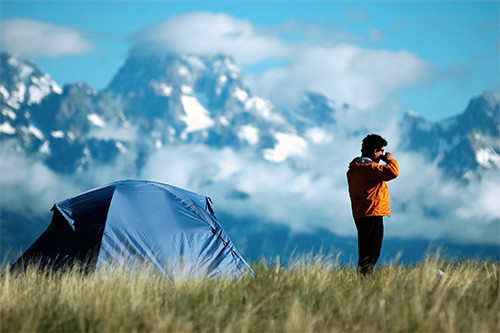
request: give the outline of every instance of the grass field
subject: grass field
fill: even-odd
[[[82,275],[76,270],[64,273],[41,272],[33,268],[18,276],[7,274],[0,279],[0,330],[4,332],[56,331],[61,332],[135,332],[165,331],[178,332],[306,332],[311,331],[326,332],[347,331],[372,332],[500,332],[500,266],[498,262],[465,261],[454,263],[431,259],[413,266],[397,265],[385,265],[377,268],[372,276],[360,277],[352,267],[329,265],[322,259],[304,259],[286,267],[276,263],[259,262],[253,265],[257,278],[245,277],[234,280],[186,280],[173,283],[146,270],[133,274],[118,270],[113,273],[99,272],[93,275]]]

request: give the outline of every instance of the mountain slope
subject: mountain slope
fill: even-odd
[[[122,178],[159,178],[169,176],[178,184],[217,196],[224,222],[244,250],[252,256],[276,254],[289,255],[282,247],[297,247],[299,252],[322,246],[352,253],[354,239],[347,236],[353,230],[345,226],[352,222],[346,197],[345,168],[338,160],[354,151],[338,153],[339,148],[356,141],[356,149],[362,131],[341,121],[348,106],[337,107],[333,100],[314,92],[304,93],[301,104],[289,110],[281,110],[272,103],[253,94],[245,84],[239,68],[229,57],[192,55],[130,56],[118,71],[108,87],[99,93],[84,83],[69,84],[61,88],[31,63],[2,53],[0,91],[0,145],[2,156],[2,206],[1,223],[3,244],[6,232],[15,238],[20,229],[30,229],[30,223],[44,220],[53,201]],[[408,113],[401,121],[400,155],[410,152],[425,156],[430,165],[445,175],[446,185],[457,192],[472,186],[488,183],[500,170],[499,95],[486,93],[471,101],[464,113],[440,122],[430,122],[414,113]],[[437,193],[429,203],[427,187],[413,186],[394,198],[395,211],[404,215],[397,221],[402,222],[424,210],[424,219],[444,225],[443,230],[458,223],[444,220],[449,211],[440,211],[441,201],[448,200],[447,192]],[[459,212],[452,217],[466,216],[459,223],[477,226],[477,234],[497,230],[500,224],[496,214],[489,212],[479,218]],[[416,175],[404,175],[412,168],[402,164],[402,179]],[[19,177],[12,180],[7,175],[17,174],[5,167],[18,168]],[[43,214],[34,206],[43,202]],[[49,198],[48,205],[40,195]],[[424,238],[433,237],[423,231]],[[444,209],[456,209],[448,204]],[[23,235],[23,243],[30,237]],[[456,178],[464,181],[455,184]],[[469,206],[460,209],[471,211]],[[406,238],[414,237],[403,232]]]
[[[335,130],[336,118],[340,116],[334,102],[322,95],[311,92],[305,94],[302,103],[292,110],[280,110],[269,101],[254,95],[245,85],[238,66],[228,57],[221,55],[212,56],[174,55],[130,57],[119,70],[107,88],[99,93],[84,83],[70,84],[61,89],[55,82],[29,62],[1,53],[0,106],[0,135],[2,139],[14,139],[21,150],[44,159],[54,171],[70,173],[92,162],[107,163],[124,154],[135,161],[139,170],[153,152],[169,145],[190,144],[202,144],[218,149],[226,147],[236,150],[250,150],[270,162],[282,162],[305,155],[310,146],[320,142],[325,132]],[[486,171],[500,169],[499,118],[500,101],[497,94],[486,93],[472,100],[463,114],[438,122],[429,122],[415,113],[407,113],[401,122],[402,150],[422,153],[431,161],[435,161],[448,174],[464,180],[481,176]]]
[[[407,113],[402,121],[402,139],[402,148],[409,151],[415,151],[427,156],[429,161],[437,161],[439,166],[444,169],[447,173],[465,181],[482,176],[486,172],[500,169],[500,99],[498,95],[492,92],[488,92],[473,99],[462,114],[442,121],[430,122],[415,113]]]
[[[235,149],[248,148],[259,151],[261,156],[270,160],[284,160],[288,155],[284,157],[273,151],[283,136],[302,142],[295,128],[277,111],[275,106],[269,101],[253,95],[243,82],[240,70],[233,60],[223,55],[209,56],[196,56],[190,55],[180,56],[167,55],[163,56],[130,57],[120,69],[104,91],[120,103],[128,119],[139,124],[141,133],[152,133],[156,137],[155,146],[161,146],[171,143],[201,143],[216,147],[231,147]]]
[[[4,53],[0,53],[0,94],[2,107],[9,107],[18,111],[22,104],[32,105],[37,104],[45,97],[52,92],[58,93],[62,92],[61,88],[53,81],[49,75],[42,72],[34,65],[31,62],[14,57]]]

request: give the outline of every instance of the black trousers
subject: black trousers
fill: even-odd
[[[360,272],[364,275],[371,273],[380,255],[383,236],[383,216],[375,216],[373,217],[368,217],[355,220],[358,236],[358,251],[359,255],[358,268]]]

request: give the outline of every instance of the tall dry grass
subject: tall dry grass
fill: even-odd
[[[92,275],[83,275],[76,269],[61,273],[42,271],[32,268],[20,275],[5,274],[0,280],[0,330],[4,332],[56,331],[113,332],[160,331],[183,332],[269,332],[280,331],[301,332],[316,331],[325,332],[348,331],[369,332],[500,332],[500,266],[498,262],[465,261],[454,263],[431,259],[415,266],[389,265],[380,267],[370,276],[360,277],[353,268],[329,264],[320,259],[298,260],[288,267],[275,263],[260,262],[253,265],[257,278],[245,277],[236,280],[220,279],[183,280],[174,283],[146,269],[133,273],[118,269],[114,272],[101,271]]]

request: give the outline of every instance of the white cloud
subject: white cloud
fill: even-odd
[[[362,115],[355,108],[338,118],[340,131],[331,131],[332,138],[325,143],[309,145],[298,169],[287,163],[269,163],[248,152],[227,149],[216,150],[201,146],[169,146],[154,153],[139,176],[144,179],[161,181],[212,196],[215,200],[217,209],[224,210],[237,216],[254,216],[259,220],[285,223],[297,230],[304,231],[323,226],[340,235],[356,235],[350,209],[345,173],[349,162],[358,152],[362,137],[348,136],[340,130],[351,131],[354,123],[380,133],[390,140],[389,150],[393,150],[400,139],[396,121],[389,122],[382,129],[377,115]],[[182,15],[147,28],[133,36],[134,52],[225,53],[233,56],[239,64],[256,63],[268,59],[284,59],[286,66],[269,69],[258,75],[251,76],[252,90],[284,105],[293,104],[303,90],[318,91],[332,98],[339,106],[344,102],[361,109],[369,109],[380,105],[398,89],[424,84],[434,73],[433,66],[412,52],[365,49],[352,44],[320,44],[319,40],[311,42],[291,42],[257,28],[248,21],[237,19],[225,14],[194,13]],[[407,238],[422,237],[493,243],[497,243],[500,215],[495,198],[499,197],[500,180],[497,176],[465,187],[443,176],[436,165],[428,164],[421,156],[395,151],[401,167],[401,176],[389,184],[392,200],[393,217],[387,219],[387,236]],[[56,175],[41,163],[14,154],[2,142],[0,183],[3,203],[22,206],[31,201],[45,210],[58,201],[111,181],[136,177],[133,151],[112,165],[95,167],[72,177]],[[9,40],[14,49],[18,41],[12,40],[15,31],[26,33],[26,40],[33,40],[33,45],[18,45],[19,52],[47,55],[69,54],[63,41],[71,38],[82,48],[72,47],[73,52],[86,52],[85,42],[77,30],[63,29],[66,35],[53,25],[29,20],[10,20],[2,23],[2,46]],[[135,128],[120,128],[109,130],[94,128],[91,136],[135,141]],[[242,198],[234,195],[235,190],[247,194]],[[17,25],[24,28],[12,29]]]
[[[333,187],[328,175],[318,177],[312,172],[299,172],[286,163],[270,163],[259,158],[250,152],[241,151],[237,152],[227,148],[219,151],[203,146],[182,146],[180,147],[169,147],[154,154],[141,173],[142,178],[168,183],[210,196],[214,202],[216,211],[224,211],[236,217],[255,217],[255,226],[264,221],[283,223],[298,231],[307,231],[319,226],[326,226],[340,234],[349,234],[352,226],[343,223],[350,213],[344,189]],[[234,193],[244,194],[244,200]],[[331,200],[338,201],[332,205]],[[204,167],[200,169],[200,162]],[[334,210],[340,207],[340,211]]]
[[[169,146],[158,150],[151,155],[139,175],[134,165],[137,152],[133,149],[114,163],[107,165],[90,165],[88,170],[67,176],[56,174],[39,161],[23,156],[5,141],[0,147],[1,169],[0,183],[2,204],[23,211],[27,206],[38,212],[46,212],[54,203],[116,180],[138,178],[163,182],[213,197],[216,212],[227,212],[236,217],[253,217],[256,223],[248,228],[258,227],[260,222],[273,222],[286,224],[298,232],[307,232],[321,226],[341,236],[354,236],[356,232],[352,218],[345,174],[349,163],[359,152],[362,133],[355,137],[347,136],[342,128],[332,132],[333,137],[320,144],[310,144],[307,150],[297,163],[271,163],[259,158],[251,151],[237,151],[227,148],[221,150],[199,145]],[[380,133],[390,141],[387,150],[393,152],[400,165],[400,176],[389,183],[392,216],[385,219],[386,237],[441,239],[464,242],[497,244],[499,240],[500,224],[500,211],[495,199],[499,197],[500,181],[498,174],[488,175],[484,180],[465,185],[445,177],[436,164],[429,164],[421,155],[397,151],[398,139],[396,121],[381,129],[376,126],[368,129]],[[346,127],[345,132],[352,130]]]
[[[70,175],[59,174],[47,167],[39,158],[26,156],[22,151],[20,151],[13,140],[3,140],[0,146],[0,201],[3,207],[8,207],[14,210],[21,212],[27,209],[35,213],[47,213],[55,203],[77,195],[93,188],[121,179],[128,179],[136,177],[135,161],[128,158],[131,156],[121,156],[113,163],[105,165],[92,164],[85,170],[80,170],[74,174]],[[132,151],[129,155],[133,156],[136,152]]]
[[[287,44],[281,40],[268,34],[262,33],[247,20],[239,19],[223,13],[195,12],[177,16],[171,19],[153,25],[133,35],[131,39],[134,43],[132,52],[166,52],[196,54],[214,54],[221,53],[233,56],[241,64],[257,62],[264,59],[286,56]]]
[[[393,214],[388,220],[387,235],[401,238],[421,237],[429,239],[448,239],[457,242],[471,242],[497,244],[500,240],[500,210],[497,203],[490,199],[499,196],[500,178],[496,175],[490,175],[481,181],[474,181],[467,185],[446,177],[440,169],[434,164],[429,164],[421,155],[406,153],[399,156],[401,172],[399,177],[390,184],[391,196],[391,203]]]
[[[7,142],[3,142],[0,146],[1,170],[0,185],[2,206],[11,208],[19,211],[23,211],[27,208],[36,212],[48,212],[55,202],[65,199],[66,196],[79,190],[79,187],[69,180],[69,177],[65,177],[57,174],[52,171],[40,161],[25,156],[17,151],[11,143]]]
[[[25,56],[55,56],[84,54],[90,52],[93,47],[92,43],[85,39],[82,32],[77,29],[45,22],[27,19],[12,19],[3,21],[0,25],[1,29],[1,47],[8,52]]]
[[[280,107],[289,107],[295,104],[303,91],[315,91],[320,92],[334,99],[340,105],[344,103],[366,110],[377,106],[399,89],[424,84],[433,74],[433,66],[415,54],[405,50],[396,51],[378,50],[362,48],[351,43],[341,43],[340,40],[354,41],[353,37],[333,29],[310,25],[299,40],[286,37],[286,29],[293,34],[299,22],[288,22],[285,26],[273,28],[256,27],[250,21],[236,18],[226,14],[217,14],[205,12],[199,12],[180,15],[149,27],[132,36],[133,52],[162,52],[208,54],[222,53],[232,56],[239,65],[258,65],[270,60],[277,60],[277,66],[269,68],[258,74],[250,75],[246,78],[254,93],[270,99]],[[377,31],[372,31],[373,38],[381,38]],[[329,42],[325,42],[325,36],[333,36]]]
[[[307,232],[318,227],[326,228],[339,235],[356,236],[352,217],[347,187],[346,174],[349,162],[358,154],[362,137],[347,137],[337,131],[335,138],[323,144],[312,145],[297,167],[289,163],[270,163],[258,158],[250,152],[236,151],[226,148],[221,151],[202,146],[169,147],[159,151],[152,156],[141,174],[142,178],[174,184],[213,197],[216,211],[225,211],[237,217],[254,217],[256,226],[263,221],[272,221],[285,224],[299,232]],[[388,150],[393,151],[400,165],[400,176],[389,183],[392,216],[386,219],[386,236],[404,238],[446,239],[458,242],[497,244],[499,240],[500,224],[500,211],[495,200],[499,196],[500,182],[499,176],[491,175],[483,180],[465,185],[446,177],[436,165],[428,163],[422,155],[397,151],[397,130],[393,123],[382,134],[390,140]],[[204,167],[199,169],[200,160]]]
[[[273,97],[273,101],[280,105],[291,106],[297,103],[297,99],[303,91],[316,91],[322,93],[336,101],[339,106],[345,103],[363,110],[371,109],[383,102],[392,94],[398,90],[407,87],[424,84],[432,75],[432,66],[411,52],[405,51],[394,52],[382,50],[363,49],[353,45],[344,44],[335,46],[304,45],[301,52],[297,52],[289,67],[270,69],[262,74],[249,77],[251,85],[257,93],[269,98]]]

